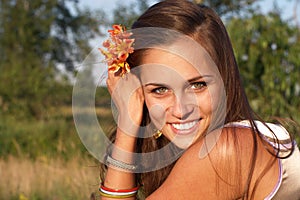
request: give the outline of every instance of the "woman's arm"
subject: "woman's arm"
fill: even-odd
[[[104,190],[104,195],[102,192],[102,199],[104,200],[115,199],[109,197],[108,193],[114,194],[116,191],[118,195],[128,194],[127,190],[131,192],[136,190],[135,176],[129,168],[134,165],[132,164],[134,160],[133,155],[135,151],[137,138],[136,138],[142,118],[142,115],[144,99],[143,92],[138,79],[131,73],[125,75],[125,77],[120,77],[110,73],[107,81],[107,85],[114,102],[117,107],[119,115],[118,116],[118,126],[116,134],[116,138],[112,148],[112,150],[107,161],[108,165],[108,169],[106,175],[105,180],[102,186]],[[130,195],[134,197],[124,198],[127,199],[135,199],[135,196]]]
[[[227,200],[237,199],[241,198],[244,194],[250,170],[249,166],[251,162],[254,145],[252,134],[250,129],[242,128],[235,129],[231,128],[224,128],[217,143],[207,156],[201,159],[199,157],[199,150],[205,145],[203,140],[197,142],[188,149],[177,162],[165,182],[153,193],[146,200],[166,199],[172,200],[181,199],[194,199],[217,200],[222,199]],[[258,140],[257,156],[255,160],[256,163],[250,185],[250,193],[254,187],[255,183],[258,183],[256,192],[254,194],[254,199],[263,199],[274,189],[279,177],[279,169],[278,160],[269,153],[265,148],[262,142]],[[216,131],[209,134],[218,134]],[[260,179],[260,182],[255,182]]]
[[[136,187],[135,179],[134,174],[129,171],[124,170],[120,168],[115,167],[112,165],[108,165],[108,169],[106,175],[105,180],[103,184],[106,187],[113,189],[131,189]],[[117,131],[117,136],[114,145],[121,150],[112,150],[111,157],[116,160],[122,162],[126,163],[131,164],[133,159],[130,155],[130,152],[134,152],[136,150],[134,149],[136,142],[136,138],[132,137],[133,136],[128,135],[118,128]],[[110,199],[112,198],[102,197],[103,200]],[[135,197],[131,197],[133,198],[126,198],[129,199],[135,199]],[[123,151],[129,152],[127,154]]]

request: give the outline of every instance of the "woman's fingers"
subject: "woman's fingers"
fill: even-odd
[[[121,77],[118,75],[115,74],[117,73],[108,72],[108,77],[106,81],[107,86],[110,93],[111,94],[112,94],[112,90],[113,91],[115,86],[118,82]]]
[[[113,100],[118,110],[119,115],[118,118],[118,125],[127,133],[131,133],[136,131],[139,126],[142,119],[143,106],[144,102],[144,97],[143,92],[140,81],[133,73],[126,74],[122,77],[116,76],[112,73],[110,73],[107,80],[107,85],[110,92]]]

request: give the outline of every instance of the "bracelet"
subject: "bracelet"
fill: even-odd
[[[134,165],[133,165],[117,160],[113,158],[108,155],[106,160],[106,164],[108,164],[109,166],[109,164],[118,168],[119,168],[129,171],[133,171],[138,167]]]
[[[139,187],[137,187],[130,189],[114,189],[108,188],[103,185],[101,185],[101,187],[99,189],[100,195],[104,197],[115,198],[119,199],[131,197],[134,197],[138,191]]]
[[[100,189],[101,189],[111,192],[134,192],[138,191],[139,187],[138,186],[134,188],[130,189],[113,189],[106,187],[103,185],[101,185]]]
[[[104,197],[113,198],[119,199],[133,197],[135,196],[135,192],[134,194],[124,195],[114,195],[105,193],[101,191],[100,190],[100,195]]]

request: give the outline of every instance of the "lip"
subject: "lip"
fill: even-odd
[[[192,120],[184,122],[176,123],[169,123],[169,125],[172,131],[177,135],[188,135],[194,133],[198,129],[200,121],[201,121],[201,117],[200,119]],[[190,124],[194,122],[195,124],[193,126],[187,129],[178,129],[173,126],[173,124],[176,124],[177,127],[178,125],[185,126],[189,126],[186,124]]]

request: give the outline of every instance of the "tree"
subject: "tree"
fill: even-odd
[[[298,28],[286,22],[281,19],[280,13],[276,12],[271,12],[266,15],[255,13],[252,16],[244,18],[234,18],[226,25],[231,37],[247,93],[250,98],[250,102],[255,110],[264,116],[268,116],[291,117],[300,122],[300,117],[299,113],[300,107],[300,84],[299,80],[300,68],[300,36]]]
[[[7,110],[10,112],[25,113],[39,117],[41,116],[45,106],[50,105],[51,97],[61,85],[56,80],[59,73],[57,66],[62,65],[69,71],[74,70],[74,64],[81,62],[90,50],[89,44],[89,40],[100,34],[99,26],[105,22],[104,13],[98,11],[98,16],[88,10],[80,10],[77,6],[78,0],[37,0],[33,1],[23,0],[0,0],[0,47],[0,99],[2,111]]]
[[[149,6],[149,1],[147,0],[136,0],[136,2],[134,2],[128,5],[120,4],[119,5],[115,10],[114,8],[113,15],[112,24],[121,24],[128,28],[132,27],[131,26],[134,22]]]
[[[253,4],[258,2],[262,0],[193,0],[195,3],[200,4],[204,4],[216,10],[216,12],[221,16],[230,14],[228,15],[230,15],[239,13],[244,12],[252,6]]]

